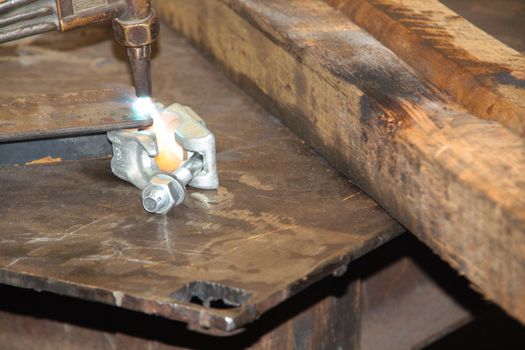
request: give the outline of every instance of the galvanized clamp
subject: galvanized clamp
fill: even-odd
[[[203,120],[190,108],[176,103],[164,109],[164,113],[168,113],[177,117],[179,124],[174,133],[175,140],[187,152],[187,158],[179,168],[171,173],[165,173],[160,170],[154,158],[159,154],[156,136],[153,131],[125,130],[108,132],[108,138],[112,144],[113,150],[113,157],[111,161],[112,172],[118,177],[131,183],[142,190],[142,199],[144,208],[149,212],[163,214],[167,213],[173,206],[181,205],[186,196],[186,186],[208,190],[217,189],[219,184],[216,161],[215,139],[213,134],[207,129]]]

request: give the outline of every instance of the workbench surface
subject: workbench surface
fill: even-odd
[[[185,203],[165,216],[147,214],[143,209],[139,197],[139,190],[111,175],[108,159],[40,165],[0,166],[0,182],[3,204],[0,208],[0,282],[17,286],[42,290],[105,303],[185,322],[209,331],[231,332],[254,320],[266,311],[324,276],[341,273],[349,262],[405,230],[371,199],[338,173],[280,123],[237,88],[184,41],[167,28],[162,28],[160,43],[153,62],[154,96],[166,104],[177,102],[190,106],[207,122],[208,128],[216,134],[218,163],[221,185],[218,191],[190,191]],[[119,56],[107,30],[96,29],[82,32],[91,40],[79,40],[77,45],[72,44],[77,33],[67,34],[54,41],[45,36],[10,49],[11,61],[0,63],[0,75],[16,85],[14,69],[27,67],[36,72],[44,66],[50,93],[73,92],[79,89],[109,89],[129,83],[125,57]],[[11,91],[23,91],[36,83],[26,76]],[[206,299],[214,299],[209,308],[191,295]],[[50,65],[53,60],[60,60],[60,64]],[[33,78],[39,80],[43,73]]]

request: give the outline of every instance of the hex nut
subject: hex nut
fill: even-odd
[[[186,188],[178,179],[174,177],[173,180],[175,181],[170,182],[169,187],[170,192],[172,197],[174,200],[174,206],[177,206],[183,203],[186,197]]]
[[[112,21],[112,25],[115,39],[119,44],[128,47],[139,47],[150,44],[158,38],[160,28],[160,24],[156,12],[152,9],[148,17],[140,21],[131,21],[121,20],[117,18]]]
[[[173,207],[182,204],[186,196],[186,191],[185,186],[182,185],[179,180],[174,177],[167,174],[157,174],[151,178],[150,182],[143,190],[141,195],[144,209],[151,213],[166,214]]]
[[[175,200],[169,187],[171,181],[175,181],[171,176],[160,174],[152,177],[148,185],[143,190],[141,196],[144,209],[151,213],[165,214],[174,206]]]

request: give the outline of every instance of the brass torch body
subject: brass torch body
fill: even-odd
[[[133,82],[137,97],[151,96],[151,76],[150,72],[151,44],[157,39],[159,32],[159,23],[155,12],[151,7],[150,0],[14,0],[4,1],[0,0],[0,43],[14,40],[54,30],[63,32],[75,28],[91,24],[112,20],[115,39],[120,44],[126,47],[131,67]]]

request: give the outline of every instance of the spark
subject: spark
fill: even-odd
[[[155,104],[150,97],[139,97],[133,104],[133,111],[137,114],[142,117],[149,117],[153,119],[152,128],[159,139],[158,142],[162,142],[170,137],[169,132],[168,134],[167,126]]]
[[[152,118],[155,124],[157,121],[162,122],[160,114],[151,98],[149,97],[138,97],[132,107],[134,112],[140,116],[148,116]]]

